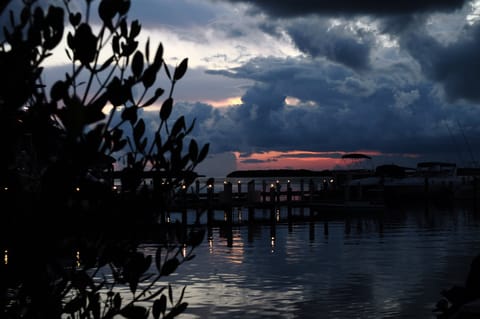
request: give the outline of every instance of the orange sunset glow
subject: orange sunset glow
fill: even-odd
[[[324,170],[351,166],[354,164],[360,164],[366,168],[371,168],[371,164],[361,160],[342,159],[341,156],[348,153],[343,151],[329,152],[294,151],[285,152],[273,151],[258,153],[253,153],[247,156],[243,155],[238,152],[234,152],[236,159],[238,170],[279,169],[295,169]],[[371,156],[382,155],[378,152],[368,151],[359,151],[359,153]]]
[[[209,104],[214,107],[223,107],[242,104],[242,101],[240,96],[235,96],[237,97],[232,97],[221,100],[208,100],[204,101],[204,102]]]

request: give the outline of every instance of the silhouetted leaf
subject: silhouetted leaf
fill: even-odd
[[[197,119],[194,119],[191,124],[189,128],[185,131],[185,135],[187,135],[193,130],[196,120]]]
[[[125,56],[130,56],[136,50],[138,46],[138,42],[130,39],[131,38],[129,38],[126,43],[122,43],[121,45],[123,52],[122,50],[122,55]]]
[[[177,305],[163,318],[167,319],[176,317],[185,311],[188,305],[188,303],[184,302],[182,303]]]
[[[172,79],[171,76],[169,69],[166,63],[163,63],[164,65],[165,72],[168,78],[169,79],[171,80]]]
[[[66,106],[58,111],[58,115],[70,136],[75,137],[79,136],[83,131],[85,124],[85,109],[77,97],[64,101]]]
[[[193,162],[195,162],[198,156],[198,145],[196,141],[192,139],[190,142],[189,147],[189,155]]]
[[[148,138],[145,137],[141,142],[139,146],[138,147],[140,152],[144,153],[148,142]]]
[[[166,121],[169,117],[172,111],[173,105],[173,99],[169,97],[169,98],[166,99],[162,105],[160,112],[160,118],[162,121]]]
[[[169,259],[164,263],[162,267],[161,274],[163,276],[167,276],[174,272],[180,264],[178,259],[175,257],[170,259]]]
[[[113,149],[112,147],[112,152],[116,152],[122,150],[125,146],[127,144],[127,140],[123,139],[124,140],[120,140],[115,143],[114,144]]]
[[[139,35],[139,34],[141,30],[141,26],[138,20],[135,20],[131,22],[130,34],[129,37],[133,39],[134,38]]]
[[[130,5],[131,1],[129,0],[123,0],[118,2],[120,3],[116,4],[118,5],[117,10],[120,15],[124,15],[127,14],[130,8]]]
[[[161,151],[162,147],[162,141],[161,134],[157,131],[154,138],[154,142],[156,146],[157,147],[159,152]]]
[[[98,292],[87,295],[89,296],[88,308],[91,312],[93,316],[93,319],[100,319],[101,306],[100,305],[100,296]]]
[[[71,61],[72,61],[72,57],[69,50],[65,49],[66,54],[68,59]]]
[[[116,35],[114,35],[112,39],[112,50],[116,55],[120,54],[120,36]]]
[[[146,107],[151,105],[156,102],[156,101],[164,92],[165,91],[161,88],[157,88],[153,96],[146,102],[140,107]]]
[[[124,97],[124,93],[122,92],[123,88],[121,82],[121,81],[118,77],[114,77],[110,82],[107,88],[108,97],[113,106],[118,106],[123,105],[124,101],[125,101]]]
[[[172,287],[169,283],[168,286],[168,294],[170,303],[173,305],[173,294]]]
[[[156,51],[153,63],[153,65],[155,65],[159,68],[161,67],[163,60],[163,47],[162,43],[159,43],[159,46],[157,47],[157,51]]]
[[[73,51],[75,45],[74,44],[74,38],[72,33],[70,31],[67,35],[67,44],[69,48]]]
[[[186,58],[182,60],[182,62],[175,68],[174,75],[174,79],[175,81],[179,80],[183,77],[187,70],[188,62],[188,58]]]
[[[21,11],[20,18],[20,23],[21,25],[25,25],[29,19],[30,17],[30,10],[29,8],[25,6]]]
[[[160,315],[161,314],[165,314],[167,303],[167,299],[165,295],[162,295],[159,299],[155,300],[152,307],[152,313],[155,319],[158,319]]]
[[[94,60],[97,50],[97,39],[93,33],[90,26],[85,23],[81,23],[78,27],[74,36],[73,40],[73,44],[74,58],[79,60],[82,64],[87,65]]]
[[[171,136],[177,136],[183,128],[184,130],[185,128],[185,120],[184,116],[180,116],[174,124],[171,132]]]
[[[157,74],[159,69],[157,68],[159,67],[154,64],[148,66],[145,70],[142,77],[142,82],[145,88],[147,89],[151,87],[155,82]]]
[[[150,63],[150,38],[147,38],[147,40],[145,46],[145,56],[147,63]]]
[[[114,60],[114,56],[109,57],[104,63],[103,63],[101,67],[97,69],[97,72],[100,72],[104,70],[109,67]]]
[[[72,314],[78,311],[83,307],[84,303],[80,297],[78,296],[68,302],[65,306],[63,310],[65,313]]]
[[[208,143],[206,144],[205,144],[200,152],[200,153],[197,160],[198,162],[202,162],[206,157],[208,153],[209,149],[209,143]]]
[[[178,300],[177,299],[177,304],[181,302],[183,299],[186,287],[185,285],[182,289],[181,294]]]
[[[103,120],[105,118],[105,114],[103,111],[103,109],[106,105],[108,101],[108,95],[107,93],[103,93],[103,94],[86,106],[86,124],[92,124],[99,121]]]
[[[120,30],[120,34],[122,38],[127,38],[128,36],[128,32],[127,21],[124,17],[123,19],[121,19],[119,24]]]
[[[42,41],[42,34],[40,29],[33,28],[29,28],[28,33],[28,42],[32,44],[33,45],[37,46],[41,45]]]
[[[71,12],[69,15],[69,21],[72,25],[73,26],[77,26],[81,21],[81,17],[82,17],[81,13],[75,13]]]
[[[135,294],[136,290],[138,286],[139,278],[135,277],[130,277],[129,279],[128,277],[128,282],[130,290],[133,293],[131,294]]]
[[[62,99],[67,95],[68,91],[68,85],[63,81],[58,81],[56,82],[55,82],[51,89],[50,94],[52,100],[56,102]]]
[[[145,124],[143,119],[141,118],[134,127],[133,136],[136,143],[140,142],[140,138],[142,137],[145,132]]]
[[[135,306],[131,305],[122,309],[120,312],[121,315],[129,319],[146,319],[148,315],[148,312],[146,308],[141,306]]]
[[[190,233],[186,244],[190,246],[195,247],[199,246],[203,240],[205,236],[205,230],[203,229],[195,229],[197,230],[192,230]]]
[[[113,304],[115,309],[118,310],[121,308],[122,301],[122,297],[121,297],[120,293],[116,293],[113,299]]]
[[[102,0],[99,5],[98,10],[99,15],[106,27],[108,27],[111,31],[113,28],[112,20],[116,13],[115,2],[117,0]]]
[[[15,27],[15,22],[14,11],[12,10],[10,10],[9,14],[9,18],[12,29],[13,28]],[[7,39],[9,42],[11,41],[7,38]],[[5,31],[8,29],[4,28]]]
[[[122,120],[128,121],[132,123],[132,124],[136,122],[138,117],[137,114],[137,108],[133,106],[124,109],[121,116]]]
[[[180,170],[184,170],[187,166],[190,160],[190,158],[189,154],[187,154],[181,158],[181,161],[179,167]]]
[[[64,11],[62,8],[55,6],[49,6],[47,15],[46,16],[47,25],[43,29],[44,42],[43,45],[44,49],[49,50],[53,50],[60,42],[63,36],[64,26]]]

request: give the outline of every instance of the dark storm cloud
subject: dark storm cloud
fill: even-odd
[[[441,12],[450,11],[462,8],[467,3],[471,0],[427,0],[405,1],[367,0],[319,0],[315,1],[307,0],[286,0],[282,1],[274,0],[221,0],[236,3],[246,3],[250,4],[272,16],[287,17],[308,15],[313,14],[346,15],[362,14],[373,15],[412,14],[417,13],[432,12],[436,11]]]
[[[480,61],[478,57],[480,54],[480,23],[472,26],[465,27],[463,33],[454,41],[444,45],[426,32],[419,32],[419,29],[403,33],[400,37],[400,42],[403,48],[406,50],[418,61],[427,77],[441,84],[447,99],[453,102],[464,99],[473,102],[480,102],[480,91],[477,84],[480,71]]]
[[[347,15],[352,13],[382,15],[379,21],[382,34],[398,40],[402,49],[408,52],[418,63],[427,78],[439,84],[449,102],[463,100],[474,102],[480,102],[480,91],[476,85],[480,68],[478,57],[480,53],[480,23],[469,26],[465,24],[459,37],[451,40],[448,44],[443,44],[426,30],[426,18],[417,16],[412,13],[426,13],[451,12],[465,7],[470,1],[294,1],[248,1],[252,4],[271,14],[285,17],[310,16],[302,19],[291,19],[287,22],[280,22],[298,49],[314,58],[321,57],[348,67],[356,71],[364,71],[371,67],[371,54],[375,44],[373,35],[366,32],[347,30],[343,24],[328,26],[326,21],[312,17],[309,13],[319,13],[327,15]],[[278,34],[278,28],[274,27],[275,22],[271,22],[269,27],[263,26],[263,30],[273,35]],[[442,27],[447,27],[446,21]]]
[[[356,31],[347,30],[345,25],[335,26],[331,26],[326,20],[312,19],[303,19],[292,22],[286,26],[286,31],[292,39],[298,49],[313,57],[325,57],[331,61],[345,65],[355,70],[360,71],[367,69],[370,63],[369,58],[374,39],[371,35],[358,30]]]
[[[383,69],[360,75],[338,65],[305,60],[264,58],[254,60],[229,72],[214,72],[223,75],[254,80],[256,84],[250,87],[243,97],[243,105],[228,108],[217,118],[220,122],[210,122],[210,128],[215,131],[207,132],[201,127],[202,135],[212,137],[212,143],[223,145],[217,150],[253,152],[270,149],[281,151],[298,150],[313,151],[333,151],[380,150],[385,153],[395,154],[408,153],[430,154],[432,159],[448,153],[456,161],[460,155],[466,159],[468,145],[462,137],[464,132],[472,146],[478,143],[472,136],[480,136],[475,119],[480,117],[480,110],[474,107],[445,105],[434,92],[436,88],[430,82],[414,82],[415,76],[411,67],[400,62]],[[285,96],[297,97],[301,102],[295,106],[285,104]],[[229,144],[224,142],[224,136],[229,136]],[[468,115],[462,111],[468,109]]]

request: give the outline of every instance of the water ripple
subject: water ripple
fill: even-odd
[[[170,280],[178,286],[186,285],[185,300],[189,302],[185,318],[417,318],[433,318],[431,309],[439,298],[440,291],[454,284],[463,284],[472,257],[480,251],[479,217],[464,207],[457,212],[430,209],[429,211],[408,209],[398,209],[381,219],[369,218],[357,218],[287,224],[244,226],[234,226],[230,229],[213,228],[211,242],[204,241],[196,251],[197,257],[182,266]]]

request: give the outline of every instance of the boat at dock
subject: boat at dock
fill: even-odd
[[[429,162],[419,162],[415,168],[404,167],[391,164],[378,166],[374,175],[364,178],[351,179],[346,183],[346,187],[352,189],[361,188],[364,194],[368,194],[374,192],[380,192],[384,194],[385,199],[393,200],[398,199],[419,199],[428,198],[451,199],[466,199],[476,197],[478,178],[480,175],[480,169],[472,169],[458,168],[455,163],[435,161]]]

